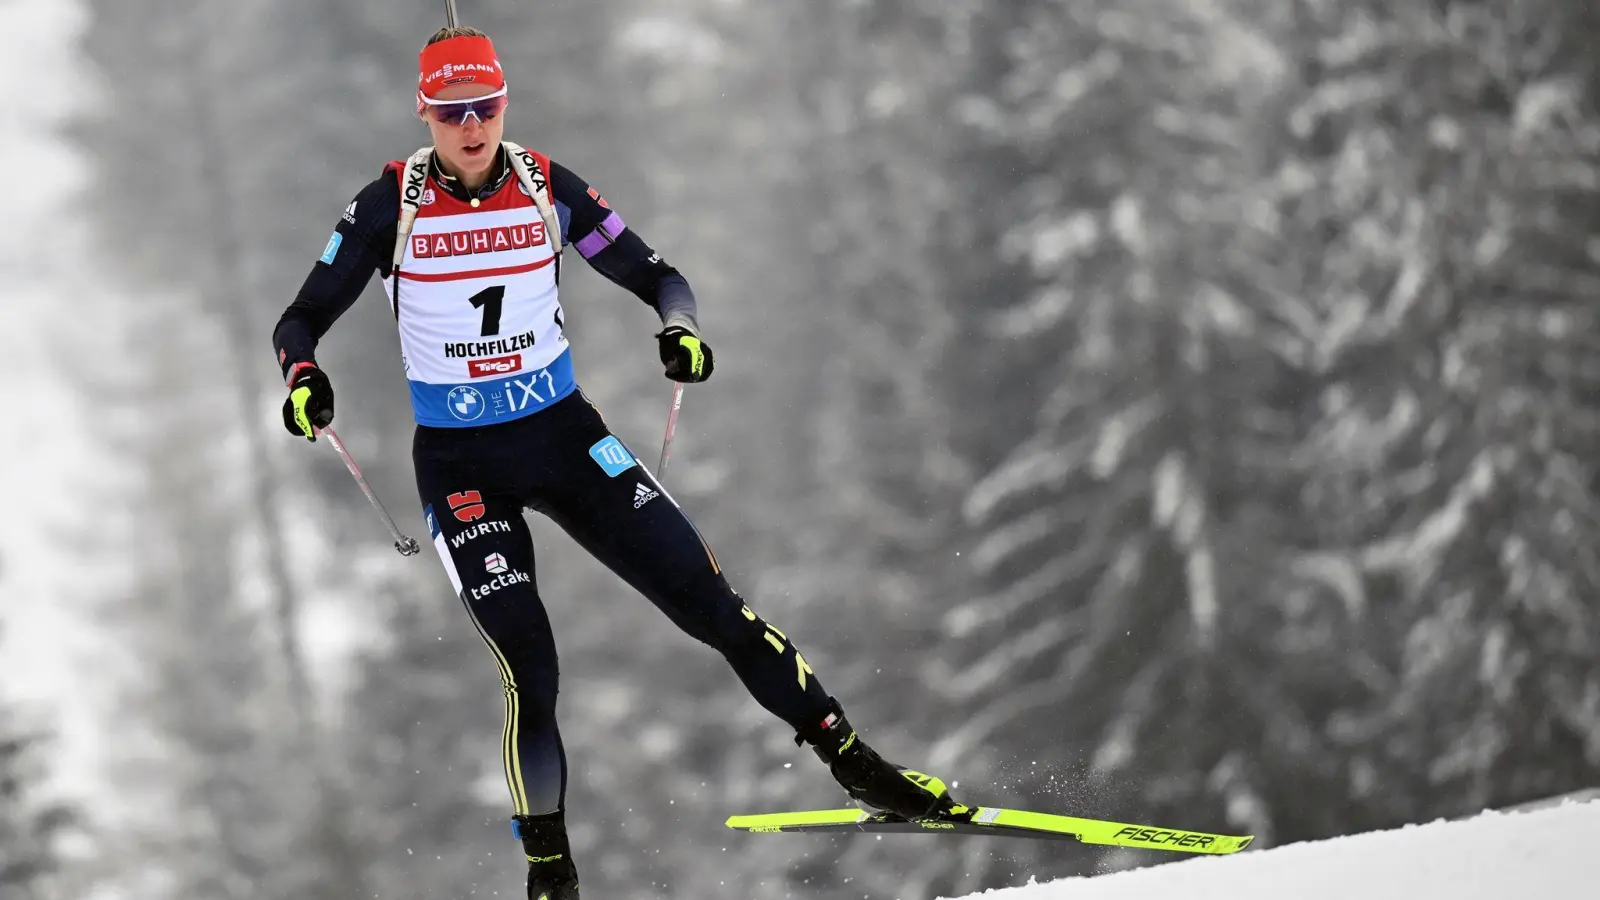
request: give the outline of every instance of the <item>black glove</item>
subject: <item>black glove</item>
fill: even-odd
[[[693,333],[683,326],[670,326],[657,335],[661,360],[665,368],[665,376],[675,381],[687,383],[698,383],[707,380],[714,370],[714,361],[711,348]]]
[[[334,416],[334,393],[328,377],[312,363],[300,363],[292,370],[289,385],[289,395],[283,406],[283,418],[286,429],[292,434],[316,441],[316,429],[330,425]]]

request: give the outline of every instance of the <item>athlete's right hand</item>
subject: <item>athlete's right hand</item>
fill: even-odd
[[[312,363],[299,363],[291,370],[289,378],[289,395],[283,406],[283,416],[285,427],[291,434],[304,437],[312,441],[316,441],[316,429],[330,426],[334,416],[334,395],[331,383],[325,374]]]

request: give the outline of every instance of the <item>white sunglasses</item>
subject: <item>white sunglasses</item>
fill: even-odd
[[[417,113],[420,118],[426,114],[441,123],[453,125],[464,125],[468,116],[476,117],[482,125],[503,113],[508,104],[508,91],[505,87],[484,96],[449,100],[435,100],[419,92]]]

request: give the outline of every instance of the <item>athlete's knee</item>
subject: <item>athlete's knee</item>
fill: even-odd
[[[513,645],[496,651],[503,658],[502,678],[508,694],[512,695],[515,705],[523,715],[539,722],[554,721],[559,684],[559,668],[555,653],[530,653],[525,649]]]
[[[463,587],[461,598],[475,626],[494,659],[509,699],[522,716],[541,720],[553,719],[559,678],[558,656],[550,623],[534,585],[519,570],[509,569],[501,573],[488,573]]]
[[[681,587],[676,605],[680,626],[693,637],[731,658],[758,651],[773,652],[766,646],[776,640],[786,642],[782,634],[756,614],[720,573],[709,570]]]

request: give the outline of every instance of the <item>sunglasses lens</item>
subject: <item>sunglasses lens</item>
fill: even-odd
[[[502,114],[508,103],[508,97],[502,96],[427,106],[434,119],[442,123],[457,125],[464,124],[467,118],[474,115],[482,122],[488,122]]]

